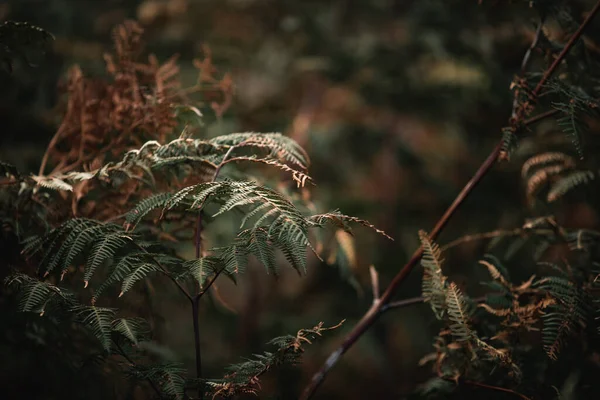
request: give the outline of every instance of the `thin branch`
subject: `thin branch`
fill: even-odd
[[[192,301],[192,314],[194,334],[195,357],[196,369],[196,377],[198,380],[198,390],[197,394],[199,399],[203,399],[204,395],[204,386],[201,380],[202,376],[202,364],[200,340],[199,327],[199,301],[200,299],[197,295]]]
[[[225,269],[225,267],[223,267],[217,272],[211,280],[206,286],[196,297],[199,299],[207,292],[214,283],[219,276]]]
[[[320,369],[314,375],[300,397],[301,400],[310,399],[324,380],[328,372],[332,369],[342,356],[374,323],[379,316],[384,305],[388,303],[400,285],[418,263],[423,253],[422,246],[414,252],[411,258],[393,279],[379,300],[372,305],[354,328],[345,338],[339,347],[332,352]],[[443,215],[430,233],[430,236],[434,241],[459,207],[482,179],[491,169],[497,161],[501,151],[503,142],[501,140],[458,195],[454,201]],[[545,82],[549,79],[574,43],[581,35],[585,28],[600,9],[600,0],[599,0],[580,27],[567,44],[554,62],[546,72],[532,93],[535,100]]]
[[[382,306],[380,313],[382,313],[392,309],[402,308],[410,306],[417,304],[425,303],[425,298],[420,296],[403,300],[390,302]],[[472,301],[479,303],[484,303],[488,296],[480,296],[482,297],[473,298]]]
[[[509,393],[520,398],[524,400],[530,400],[532,399],[522,394],[511,389],[509,389],[497,386],[490,385],[474,381],[466,380],[462,380],[459,382],[466,384],[480,387],[497,391],[501,391],[507,393]]]
[[[521,65],[520,75],[522,76],[526,73],[527,67],[531,58],[531,54],[537,45],[541,36],[543,25],[544,27],[545,16],[541,16],[540,21],[532,42],[530,46],[526,52],[523,58]],[[511,116],[512,119],[516,119],[519,106],[518,95],[518,91],[516,91],[513,101],[513,106]]]
[[[200,343],[199,316],[199,302],[201,298],[214,282],[223,270],[221,269],[214,277],[204,290],[199,289],[198,295],[197,293],[195,297],[188,296],[192,303],[192,314],[194,334],[195,355],[196,367],[196,377],[199,383],[198,388],[198,398],[202,400],[204,396],[202,377],[201,348]],[[195,255],[198,260],[201,256],[201,247],[202,243],[201,239],[202,231],[202,210],[203,204],[202,204],[197,218],[195,244]],[[210,182],[215,182],[222,168],[225,164],[228,158],[236,146],[231,146],[225,154],[219,165],[216,168],[212,178]]]
[[[541,91],[543,86],[552,75],[578,39],[583,33],[591,21],[600,10],[600,1],[598,1],[574,34],[571,37],[560,53],[551,65],[545,72],[541,79],[535,88],[532,93],[533,98],[535,98],[539,95]]]
[[[527,119],[523,121],[523,126],[528,126],[536,123],[542,120],[558,114],[560,111],[556,109],[553,109],[539,114],[533,117]]]
[[[193,303],[193,298],[185,288],[178,282],[160,262],[145,249],[138,244],[132,240],[132,243],[141,251],[149,255],[150,257],[167,277],[174,283],[185,296],[189,301]]]
[[[420,296],[418,297],[410,298],[408,299],[391,302],[388,303],[383,306],[382,307],[380,312],[382,313],[392,309],[398,308],[402,308],[417,304],[420,304],[425,302],[425,298]]]
[[[474,241],[496,238],[496,237],[519,236],[524,236],[530,234],[551,236],[555,234],[555,231],[548,229],[529,229],[518,228],[511,230],[505,230],[501,229],[492,231],[462,236],[440,247],[441,251],[445,251],[458,245]]]
[[[135,367],[136,363],[127,355],[117,341],[113,341],[113,342],[116,346],[121,356],[125,358],[131,365]],[[154,382],[149,378],[145,378],[149,383],[160,399],[162,396],[161,392]]]

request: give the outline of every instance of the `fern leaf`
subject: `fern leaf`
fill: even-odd
[[[123,296],[124,294],[132,288],[135,283],[145,278],[149,273],[156,272],[161,270],[159,266],[153,263],[144,263],[134,267],[134,269],[124,278],[122,282],[121,291],[119,297]]]
[[[586,124],[581,119],[578,108],[578,103],[575,101],[570,101],[566,104],[562,103],[555,103],[554,106],[557,110],[562,111],[564,115],[556,121],[563,130],[563,132],[569,136],[581,160],[584,158],[582,142],[582,131],[586,128]]]
[[[182,367],[182,365],[174,363],[161,364],[148,366],[137,364],[128,372],[139,380],[150,380],[157,383],[165,397],[180,400],[185,398],[185,377],[187,370]]]
[[[122,335],[134,344],[138,344],[139,341],[146,337],[149,331],[149,327],[146,320],[142,318],[133,317],[135,318],[121,318],[117,319],[112,322],[112,330]]]
[[[542,315],[543,326],[542,333],[543,346],[546,353],[551,359],[556,360],[567,339],[576,327],[585,325],[588,318],[588,309],[582,292],[571,283],[568,279],[559,277],[546,277],[533,284],[546,292],[556,300],[550,307],[550,311]]]
[[[453,336],[457,341],[462,342],[469,341],[477,337],[471,329],[469,325],[469,312],[464,297],[454,282],[451,282],[446,293],[446,301],[448,313],[448,316],[451,322],[450,326],[449,326]]]
[[[532,204],[535,196],[543,186],[549,182],[552,177],[563,173],[566,169],[565,165],[559,164],[557,165],[553,165],[545,166],[541,168],[534,173],[527,179],[526,183],[527,193],[527,197]]]
[[[118,250],[131,241],[131,238],[120,233],[112,233],[114,234],[109,234],[103,237],[95,243],[90,252],[85,266],[84,279],[85,287],[87,287],[89,281],[97,268],[101,266],[105,261],[113,258]]]
[[[501,149],[499,155],[499,160],[509,160],[512,155],[517,148],[518,144],[518,138],[515,132],[509,128],[505,128],[502,133],[502,138]]]
[[[310,161],[308,156],[302,147],[292,139],[278,133],[235,133],[219,136],[210,140],[211,144],[219,146],[253,147],[266,149],[272,157],[286,162],[290,162],[299,166],[305,169],[308,168]]]
[[[442,272],[442,266],[444,261],[442,257],[440,248],[436,243],[432,241],[426,232],[421,230],[419,236],[423,250],[423,255],[421,259],[421,263],[424,273],[422,283],[422,295],[427,303],[428,301],[437,319],[441,319],[446,311],[446,278]]]
[[[145,199],[138,203],[134,209],[127,213],[125,218],[127,223],[130,227],[136,225],[149,213],[153,210],[160,207],[164,207],[167,201],[172,197],[172,193],[160,193]]]
[[[333,224],[338,227],[345,230],[346,232],[351,233],[351,230],[347,222],[357,223],[363,226],[371,229],[388,239],[393,241],[393,238],[391,237],[382,230],[379,229],[369,222],[358,218],[349,216],[342,214],[337,211],[329,212],[329,213],[314,215],[308,218],[313,223],[318,226],[323,226],[328,222]]]
[[[102,293],[112,285],[122,281],[135,267],[135,266],[145,262],[146,253],[131,253],[119,259],[113,266],[111,271],[108,276],[95,291],[91,300],[92,304],[95,304]]]
[[[530,157],[523,165],[521,171],[522,178],[525,179],[529,174],[530,170],[535,168],[547,166],[549,164],[556,164],[563,165],[566,169],[570,169],[575,168],[576,164],[574,159],[570,156],[564,153],[558,152],[547,152]]]
[[[109,352],[111,348],[111,342],[112,322],[116,313],[116,310],[112,308],[106,308],[91,306],[78,306],[72,310],[75,313],[77,320],[85,326],[100,342],[105,351]]]
[[[298,188],[304,187],[307,181],[312,183],[312,178],[307,174],[303,172],[296,169],[292,168],[286,164],[280,162],[276,159],[265,158],[261,158],[254,156],[235,156],[237,157],[228,160],[228,162],[232,162],[247,161],[255,163],[259,163],[267,165],[276,167],[283,171],[291,174],[293,179],[296,184]]]
[[[22,312],[34,312],[44,316],[47,306],[54,302],[61,304],[69,305],[73,303],[73,298],[72,294],[57,287],[47,282],[40,281],[21,273],[18,273],[5,278],[5,285],[18,288],[19,297],[18,310]]]
[[[57,191],[73,191],[73,186],[58,178],[54,177],[32,176],[32,179],[40,186],[49,189]]]
[[[226,270],[226,266],[221,258],[213,256],[209,256],[183,262],[184,274],[177,277],[178,280],[183,276],[190,275],[197,281],[201,289],[203,289],[207,279],[212,275],[219,274],[223,271],[226,275],[230,275]]]
[[[579,186],[587,183],[596,177],[596,174],[591,171],[576,171],[572,173],[561,179],[552,186],[547,196],[548,202],[553,202],[564,196],[567,193]]]
[[[480,260],[479,263],[487,268],[492,278],[506,288],[510,287],[510,284],[505,276],[507,276],[507,272],[505,267],[501,264],[497,258],[492,256],[488,255],[488,257],[492,262],[485,260]]]

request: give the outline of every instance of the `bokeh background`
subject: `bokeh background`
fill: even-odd
[[[271,338],[322,322],[331,326],[346,318],[345,324],[308,348],[300,369],[267,376],[263,388],[278,398],[293,399],[333,348],[358,320],[372,302],[368,266],[374,264],[384,287],[418,246],[418,229],[429,230],[497,142],[510,114],[513,99],[509,86],[535,33],[536,14],[525,1],[419,0],[0,0],[0,20],[26,21],[50,31],[56,38],[51,51],[35,67],[21,66],[10,75],[0,74],[0,159],[36,173],[45,148],[61,120],[60,88],[68,68],[78,63],[87,76],[102,75],[104,68],[103,53],[111,50],[111,28],[127,19],[136,19],[145,29],[146,50],[164,60],[177,53],[183,81],[193,84],[197,73],[191,62],[208,45],[219,73],[230,73],[236,88],[233,102],[221,119],[208,112],[201,135],[210,136],[238,131],[285,132],[306,147],[312,159],[313,196],[322,207],[367,219],[396,239],[392,242],[359,227],[356,233],[356,262],[338,269],[312,260],[307,277],[284,272],[277,281],[260,269],[251,269],[235,289],[223,283],[222,296],[230,309],[211,303],[205,306],[201,320],[206,375],[220,377],[225,366],[269,347],[264,344]],[[418,361],[432,350],[431,340],[438,328],[427,306],[417,305],[387,313],[346,355],[321,388],[318,398],[403,398],[432,375],[429,367],[418,367]],[[520,226],[526,211],[518,160],[498,166],[459,210],[439,240],[442,244],[464,234]],[[193,365],[193,340],[186,303],[168,299],[156,305],[164,317],[158,334],[173,358]],[[473,297],[482,293],[470,268],[482,253],[479,243],[454,248],[448,255],[448,275],[461,284],[472,282],[467,290]],[[17,387],[35,366],[35,358],[4,347],[2,351],[20,362],[2,365],[3,380]],[[414,273],[397,294],[398,300],[420,295],[420,274]],[[54,387],[42,375],[53,367],[37,365],[39,383]],[[576,15],[590,8],[590,1],[572,1]]]

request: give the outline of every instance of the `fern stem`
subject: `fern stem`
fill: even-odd
[[[479,387],[512,394],[524,400],[531,400],[530,398],[520,393],[513,390],[497,386],[495,386],[468,380],[462,380],[459,382],[466,384]],[[452,379],[445,379],[451,382],[455,381]]]
[[[380,313],[383,313],[389,310],[393,309],[402,308],[417,304],[421,304],[425,301],[424,297],[419,296],[407,299],[391,302],[389,302],[381,307]],[[472,298],[472,301],[476,303],[484,303],[488,296],[479,296],[481,297]]]
[[[598,1],[574,34],[572,36],[552,64],[545,72],[541,79],[536,86],[532,93],[533,98],[536,98],[540,93],[544,84],[545,84],[555,71],[575,43],[580,37],[591,21],[600,10],[600,1]]]
[[[202,223],[202,219],[203,213],[201,209],[198,214],[196,225],[195,246],[195,254],[197,260],[201,257],[202,241],[201,243]]]
[[[406,278],[417,264],[423,255],[423,249],[421,246],[396,275],[380,298],[374,302],[355,327],[345,338],[340,346],[334,351],[330,355],[322,366],[314,375],[300,397],[300,400],[308,400],[315,394],[317,389],[323,382],[327,374],[335,365],[347,350],[373,325],[382,312],[382,308],[388,303],[400,285]],[[439,220],[429,235],[433,241],[439,234],[459,207],[475,187],[497,162],[502,150],[503,140],[500,141],[457,196],[454,201]],[[600,0],[596,4],[584,21],[563,49],[557,58],[544,74],[542,78],[532,93],[534,99],[538,96],[542,87],[555,71],[575,42],[581,35],[590,22],[600,9]]]
[[[543,113],[541,113],[533,117],[527,119],[523,121],[523,125],[526,126],[534,124],[542,120],[555,115],[559,113],[561,111],[556,109],[552,109]]]
[[[204,385],[202,381],[202,367],[201,348],[200,343],[199,320],[199,306],[200,296],[196,296],[192,302],[192,314],[194,334],[195,355],[196,369],[196,377],[198,381],[198,398],[203,400],[204,394]]]
[[[189,293],[168,271],[162,264],[145,249],[133,241],[131,242],[141,251],[145,253],[150,255],[150,257],[167,277],[174,283],[190,302],[193,303],[194,299]]]
[[[204,290],[199,289],[198,293],[192,298],[186,291],[186,293],[192,304],[192,315],[194,334],[195,357],[196,367],[196,377],[198,381],[198,398],[203,400],[204,394],[204,385],[202,381],[202,364],[200,340],[199,321],[199,303],[202,296],[207,292],[219,275],[222,270],[217,273]],[[201,206],[198,214],[196,226],[195,249],[195,255],[198,260],[201,256],[201,249],[202,243],[201,239],[202,231],[202,219],[203,215]],[[215,183],[223,166],[230,155],[235,148],[235,146],[231,146],[225,154],[219,164],[216,168],[211,181]]]
[[[135,367],[136,363],[127,355],[117,341],[113,341],[121,356],[125,358],[131,365]],[[161,392],[154,382],[149,378],[147,378],[147,382],[148,381],[150,385],[157,394],[159,398],[163,398]]]

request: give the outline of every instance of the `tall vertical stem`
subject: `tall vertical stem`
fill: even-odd
[[[201,400],[204,398],[204,385],[202,381],[202,365],[200,341],[199,320],[199,308],[200,300],[202,296],[214,282],[218,276],[218,273],[204,290],[200,286],[195,296],[191,297],[192,309],[192,315],[194,334],[195,357],[196,365],[196,377],[198,381],[198,398]],[[202,210],[204,203],[200,207],[198,214],[196,226],[195,245],[195,253],[196,259],[200,259],[202,252],[202,234],[203,212]],[[231,146],[223,157],[220,163],[216,168],[211,181],[215,182],[223,166],[226,162],[228,158],[235,148],[235,146]]]
[[[202,376],[202,372],[201,349],[200,345],[199,324],[199,303],[200,297],[196,296],[192,301],[192,314],[194,334],[195,355],[196,367],[196,377],[198,380],[198,398],[203,400],[204,392],[204,386],[201,380]]]

